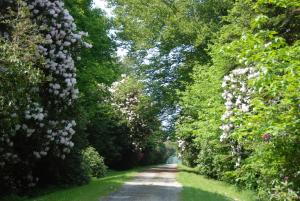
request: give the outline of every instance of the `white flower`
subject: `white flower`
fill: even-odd
[[[242,104],[241,109],[243,112],[249,112],[249,106],[245,104]]]
[[[41,121],[44,119],[44,114],[43,113],[39,113],[37,116],[37,118],[40,122]]]
[[[224,142],[228,137],[227,133],[223,133],[220,137],[220,141],[223,142]]]
[[[33,155],[38,159],[42,158],[41,157],[40,153],[35,151],[34,150]]]
[[[18,124],[15,126],[15,130],[18,131],[21,127],[22,126]]]

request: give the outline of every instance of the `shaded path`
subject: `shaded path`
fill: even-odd
[[[176,165],[172,165],[163,165],[154,167],[146,170],[140,173],[132,180],[127,182],[116,192],[101,200],[102,201],[121,201],[119,200],[126,201],[179,201],[179,193],[182,187],[175,179],[177,170]]]

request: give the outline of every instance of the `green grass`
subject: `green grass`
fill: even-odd
[[[22,198],[14,196],[8,197],[1,201],[99,201],[99,198],[105,196],[114,191],[115,191],[126,181],[133,178],[142,168],[137,168],[139,169],[135,169],[127,171],[110,171],[106,177],[98,179],[93,179],[89,184],[81,186],[67,188],[65,189],[58,189],[54,192],[50,192],[40,196],[31,198]]]
[[[257,199],[254,193],[250,191],[240,191],[235,187],[226,183],[219,181],[208,179],[203,176],[196,174],[194,169],[188,168],[183,166],[179,166],[180,171],[177,175],[177,181],[183,185],[183,189],[181,193],[181,200],[184,201],[256,201]]]

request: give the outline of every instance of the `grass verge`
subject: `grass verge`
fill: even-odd
[[[37,197],[29,198],[22,198],[15,196],[8,197],[0,200],[3,201],[99,201],[100,198],[105,196],[121,187],[124,182],[133,178],[137,173],[144,168],[139,168],[126,171],[110,171],[106,177],[98,179],[93,179],[89,184],[81,186],[67,188],[63,189],[59,189],[53,192],[42,195]]]
[[[177,175],[177,181],[183,185],[183,189],[181,193],[181,200],[184,201],[243,201],[256,201],[258,200],[254,193],[250,191],[244,191],[238,190],[235,186],[219,181],[209,179],[201,175],[196,174],[194,169],[183,166],[178,166],[180,172]]]

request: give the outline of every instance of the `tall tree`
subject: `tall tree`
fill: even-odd
[[[116,19],[115,20],[115,26],[119,30],[118,35],[124,42],[124,46],[130,49],[129,55],[135,62],[135,68],[140,75],[146,82],[148,89],[162,109],[163,116],[167,117],[175,113],[178,109],[177,105],[178,97],[173,93],[177,90],[181,91],[185,89],[186,84],[192,81],[190,74],[194,66],[199,63],[205,64],[210,62],[210,57],[207,53],[207,48],[215,34],[222,25],[221,17],[227,14],[227,10],[232,6],[232,1],[226,0],[221,2],[212,0],[200,1],[195,1],[191,0],[185,1],[168,1],[158,0],[152,1],[120,0],[110,0],[111,4],[115,6]]]

